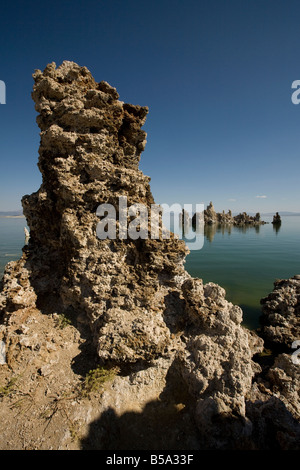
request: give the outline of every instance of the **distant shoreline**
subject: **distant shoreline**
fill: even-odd
[[[23,215],[15,215],[17,216],[9,215],[0,215],[0,218],[25,218],[25,216]]]

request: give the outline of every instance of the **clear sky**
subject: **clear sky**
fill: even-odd
[[[142,155],[140,168],[151,177],[151,187],[156,203],[208,203],[212,200],[217,210],[274,212],[283,210],[300,211],[300,106],[292,103],[292,82],[300,79],[299,45],[300,41],[300,1],[295,0],[124,0],[21,1],[1,2],[0,10],[1,24],[0,34],[1,44],[0,79],[6,83],[6,104],[0,104],[0,156],[1,162],[0,185],[0,211],[19,210],[21,197],[38,189],[42,179],[37,167],[39,135],[31,93],[33,84],[32,74],[36,68],[43,70],[50,61],[60,65],[63,60],[70,60],[89,68],[96,81],[106,80],[119,91],[121,101],[149,106],[149,114],[144,128],[148,135],[146,148]]]

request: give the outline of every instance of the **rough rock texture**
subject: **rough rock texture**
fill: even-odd
[[[150,240],[131,241],[99,240],[96,235],[97,218],[96,209],[100,203],[109,203],[118,208],[119,196],[127,196],[128,204],[141,203],[148,207],[154,202],[149,185],[149,178],[138,169],[139,158],[146,141],[146,134],[141,129],[148,111],[147,107],[133,106],[119,101],[117,91],[104,82],[96,83],[87,69],[66,61],[58,69],[51,63],[42,74],[39,70],[34,75],[35,84],[32,95],[39,113],[37,121],[41,129],[39,167],[44,181],[38,192],[23,198],[22,204],[30,231],[30,240],[23,259],[26,289],[24,306],[34,300],[29,293],[36,297],[37,306],[43,311],[49,311],[55,295],[56,304],[53,308],[72,309],[83,312],[90,326],[99,355],[102,359],[126,362],[135,362],[139,359],[148,361],[168,353],[170,331],[163,320],[161,310],[172,283],[176,286],[176,278],[184,275],[183,260],[187,250],[181,241],[165,240],[158,244]],[[23,294],[19,290],[15,299],[10,299],[17,307]]]
[[[120,102],[117,91],[105,82],[97,83],[87,69],[72,62],[65,62],[59,67],[50,63],[44,71],[35,71],[33,93],[41,134],[39,166],[43,179],[40,190],[21,200],[31,235],[20,260],[6,265],[0,297],[0,339],[6,359],[0,367],[1,430],[0,448],[7,449],[226,449],[274,447],[293,448],[297,446],[297,406],[293,405],[298,391],[288,386],[290,374],[282,359],[267,370],[254,359],[263,352],[263,341],[257,334],[242,328],[242,310],[226,300],[224,288],[192,278],[183,268],[187,249],[182,241],[173,236],[169,239],[101,240],[97,237],[97,207],[102,203],[109,203],[118,208],[119,196],[127,196],[128,204],[141,203],[149,208],[153,201],[148,178],[138,168],[141,153],[145,146],[146,134],[141,129],[148,112],[147,108]],[[266,402],[270,397],[278,400],[284,423],[276,425],[277,434],[269,441],[270,422]],[[275,384],[282,389],[274,395]]]
[[[197,422],[202,432],[207,433],[210,446],[214,442],[215,447],[228,448],[229,442],[237,444],[238,435],[242,441],[248,434],[249,428],[245,415],[245,397],[250,389],[254,372],[251,358],[253,353],[250,347],[250,341],[248,331],[241,328],[242,312],[240,308],[226,301],[224,289],[212,283],[205,284],[199,279],[189,279],[183,284],[182,288],[186,303],[187,325],[183,338],[186,344],[185,350],[181,353],[182,363],[182,374],[189,385],[192,395],[199,398],[195,409]],[[231,422],[233,416],[235,422],[227,425],[227,435],[223,434],[225,421]],[[223,419],[223,425],[219,424]]]
[[[261,324],[261,335],[267,343],[284,351],[290,349],[294,341],[300,340],[300,276],[297,275],[289,279],[278,280],[274,282],[274,289],[268,296],[261,300],[262,309]]]
[[[261,299],[262,308],[261,327],[257,332],[264,341],[267,353],[259,359],[262,369],[252,387],[250,395],[246,405],[246,414],[253,423],[252,437],[255,442],[259,441],[262,448],[275,448],[274,442],[277,441],[279,448],[290,449],[299,449],[300,435],[299,423],[300,417],[300,368],[299,351],[300,341],[299,300],[300,276],[296,275],[290,279],[274,281],[274,290],[265,298]]]

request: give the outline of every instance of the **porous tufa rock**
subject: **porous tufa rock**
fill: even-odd
[[[294,341],[300,340],[300,276],[296,275],[288,279],[279,279],[275,281],[273,291],[267,296],[261,300],[262,309],[261,324],[261,335],[267,343],[273,347],[286,351],[290,349]]]
[[[142,130],[149,108],[121,102],[115,88],[104,81],[97,83],[87,68],[66,60],[61,66],[51,63],[43,71],[37,70],[33,76],[35,81],[32,95],[38,115],[37,122],[41,130],[38,166],[42,175],[42,184],[37,192],[23,197],[22,206],[31,233],[20,260],[8,264],[5,270],[0,297],[0,339],[6,346],[7,364],[2,365],[8,384],[12,373],[22,371],[27,396],[31,397],[35,389],[38,401],[29,424],[33,430],[40,422],[40,405],[47,409],[49,396],[64,397],[66,388],[72,394],[78,385],[78,378],[73,369],[76,354],[83,350],[87,351],[82,360],[86,370],[90,356],[106,367],[118,367],[122,372],[108,389],[96,397],[95,411],[77,395],[76,414],[70,403],[66,421],[59,421],[49,442],[49,448],[68,448],[67,437],[56,433],[69,426],[71,415],[76,424],[83,416],[85,424],[93,428],[93,417],[102,413],[105,426],[96,425],[102,437],[97,436],[98,448],[105,449],[104,428],[110,436],[110,418],[106,423],[105,416],[119,415],[133,409],[143,409],[150,400],[165,400],[171,388],[171,396],[181,395],[188,408],[184,415],[191,427],[186,431],[185,444],[190,448],[245,448],[259,445],[259,440],[252,441],[252,425],[259,414],[253,400],[262,393],[251,384],[261,369],[252,359],[263,347],[259,337],[242,327],[242,309],[226,300],[225,289],[213,283],[203,284],[202,279],[194,279],[185,271],[184,262],[188,251],[184,242],[173,235],[168,239],[98,239],[96,230],[98,219],[96,209],[103,202],[117,207],[121,196],[127,196],[128,205],[140,203],[149,208],[154,202],[149,183],[150,179],[139,170],[139,160],[146,143],[146,133]],[[20,431],[4,426],[3,445],[9,447],[7,435],[22,441],[24,425],[18,421]],[[64,315],[71,316],[78,329],[55,330],[57,319]],[[162,435],[167,449],[182,445],[173,429],[169,436]],[[279,362],[270,375],[270,380],[279,380],[282,375]],[[11,417],[11,408],[8,400],[5,416]],[[143,442],[143,449],[151,448],[152,442]],[[209,209],[212,221],[215,213],[212,203]],[[296,395],[285,393],[286,401]],[[155,432],[159,437],[162,433],[160,426]],[[247,402],[252,421],[247,417]],[[46,446],[44,436],[39,446]]]
[[[156,310],[162,309],[163,299],[175,277],[184,273],[183,262],[187,250],[183,242],[175,239],[162,241],[157,245],[151,240],[98,240],[96,233],[97,220],[96,207],[102,203],[109,203],[117,207],[119,196],[127,196],[128,204],[141,203],[149,208],[154,201],[150,190],[149,179],[138,168],[141,153],[146,143],[146,134],[141,128],[147,116],[148,108],[124,103],[118,100],[119,96],[116,90],[104,81],[97,83],[87,69],[66,60],[59,68],[53,63],[48,65],[44,72],[36,71],[34,75],[35,82],[32,95],[38,115],[37,120],[41,133],[39,156],[39,168],[42,174],[43,182],[39,191],[22,199],[23,208],[30,230],[30,240],[25,256],[30,276],[30,282],[36,292],[39,309],[47,309],[54,295],[63,308],[84,312],[91,329],[94,344],[100,359],[133,363],[139,360],[150,361],[154,358],[167,354],[171,332]]]

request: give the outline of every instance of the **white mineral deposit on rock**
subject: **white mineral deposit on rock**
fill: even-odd
[[[6,349],[4,341],[0,341],[0,365],[2,365],[6,364]]]

